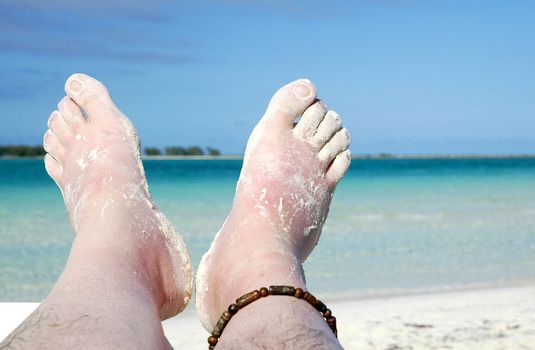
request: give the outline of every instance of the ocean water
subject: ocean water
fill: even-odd
[[[507,285],[535,281],[535,159],[424,159],[414,160],[387,159],[383,160],[354,160],[348,173],[336,191],[329,216],[319,244],[305,265],[309,288],[324,299],[346,298],[481,286]],[[64,208],[60,192],[46,174],[41,160],[20,160],[0,160],[0,301],[40,301],[45,297],[60,273],[65,262],[73,236]],[[145,160],[144,164],[153,195],[159,206],[186,239],[195,267],[229,212],[241,165],[241,160]]]

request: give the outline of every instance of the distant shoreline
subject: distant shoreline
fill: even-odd
[[[375,159],[385,160],[394,159],[408,159],[406,160],[415,159],[535,159],[535,154],[481,154],[483,155],[477,154],[358,154],[352,155],[352,159],[356,160]],[[208,155],[202,156],[168,156],[162,155],[160,156],[142,156],[142,159],[149,160],[156,160],[160,159],[163,160],[210,160],[243,159],[243,155],[231,155],[209,156]]]
[[[358,154],[352,155],[352,159],[531,159],[535,158],[535,154],[531,154],[525,153],[527,154]]]
[[[535,159],[535,154],[356,154],[351,156],[353,160],[364,160],[368,159],[379,160],[393,160],[400,159],[404,160],[433,159]],[[223,155],[213,156],[209,155],[187,156],[171,156],[165,155],[151,156],[143,155],[142,160],[239,160],[243,159],[243,155]],[[42,156],[30,156],[26,157],[5,155],[0,157],[0,160],[17,159],[42,159]]]

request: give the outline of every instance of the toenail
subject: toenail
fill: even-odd
[[[74,93],[77,93],[81,91],[83,86],[83,82],[80,80],[76,79],[72,79],[69,84],[69,90]]]
[[[311,94],[311,90],[308,85],[307,85],[303,83],[298,83],[294,88],[294,93],[296,96],[296,97],[304,99],[305,98],[309,97]]]

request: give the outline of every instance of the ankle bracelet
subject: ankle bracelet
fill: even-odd
[[[303,299],[313,306],[317,311],[321,313],[327,324],[337,338],[336,318],[332,314],[331,310],[327,308],[325,304],[308,292],[300,288],[296,288],[292,286],[270,286],[269,289],[265,287],[252,291],[238,298],[235,303],[231,304],[226,311],[224,311],[215,326],[209,338],[208,337],[209,350],[213,350],[217,344],[219,339],[221,336],[224,329],[232,317],[240,310],[251,303],[261,298],[271,295],[277,295],[292,296],[299,299]]]

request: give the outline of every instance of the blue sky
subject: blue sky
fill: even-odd
[[[342,1],[224,0],[217,1],[113,0],[74,1],[68,0],[0,0],[0,144],[40,144],[48,116],[63,95],[64,80],[73,72],[83,72],[93,75],[108,85],[116,102],[137,126],[143,146],[188,145],[214,146],[229,154],[242,153],[248,135],[262,114],[271,95],[278,87],[296,78],[307,77],[316,83],[321,98],[341,115],[353,138],[352,153],[535,153],[535,1],[383,0]]]

